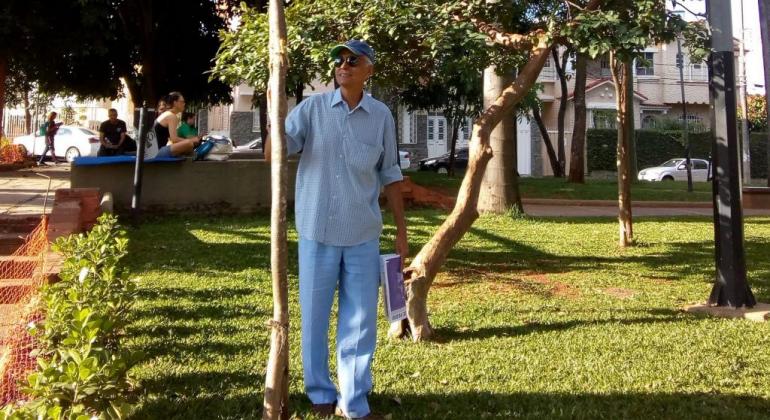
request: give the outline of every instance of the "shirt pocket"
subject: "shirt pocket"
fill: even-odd
[[[361,141],[348,141],[345,149],[347,163],[353,172],[358,175],[367,176],[371,176],[376,173],[376,167],[383,152],[383,148],[381,144],[372,144]]]

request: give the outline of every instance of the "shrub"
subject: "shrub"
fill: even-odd
[[[45,287],[42,294],[44,321],[38,325],[30,325],[30,333],[38,339],[39,348],[35,351],[39,368],[28,377],[28,384],[22,389],[31,399],[19,407],[7,406],[0,414],[0,420],[41,418],[64,419],[123,418],[129,407],[125,397],[133,386],[127,373],[137,357],[120,350],[120,340],[135,293],[135,286],[124,274],[118,263],[127,252],[127,240],[123,231],[118,228],[116,217],[103,214],[90,233],[60,238],[53,247],[65,257],[58,283]]]
[[[26,155],[26,151],[22,145],[16,145],[12,144],[11,140],[4,137],[0,139],[0,163],[10,164],[17,163],[22,163],[25,159]]]
[[[752,178],[768,178],[768,133],[751,133],[750,138],[750,144],[751,174]]]
[[[685,144],[681,131],[647,130],[636,130],[636,141],[637,161],[639,169],[646,167],[655,166],[669,159],[685,156]],[[616,171],[616,163],[617,131],[613,129],[589,129],[587,135],[588,171]],[[691,146],[691,158],[706,158],[710,157],[713,137],[710,132],[688,133]]]

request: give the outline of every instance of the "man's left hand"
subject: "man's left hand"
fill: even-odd
[[[395,249],[396,253],[400,255],[401,259],[401,266],[402,272],[405,265],[405,261],[409,253],[409,249],[406,232],[400,232],[396,234],[395,245]]]

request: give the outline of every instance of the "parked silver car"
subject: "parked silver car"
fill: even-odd
[[[687,181],[686,158],[676,158],[669,160],[658,166],[644,169],[639,172],[638,179],[644,181]],[[710,165],[708,161],[703,159],[691,159],[692,171],[692,179],[696,182],[707,182],[709,179]]]

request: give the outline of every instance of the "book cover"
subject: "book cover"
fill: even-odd
[[[401,257],[396,254],[381,255],[380,272],[381,270],[381,283],[383,287],[383,292],[385,311],[386,316],[389,322],[396,322],[406,318],[406,296],[403,281],[403,274],[401,270]]]

